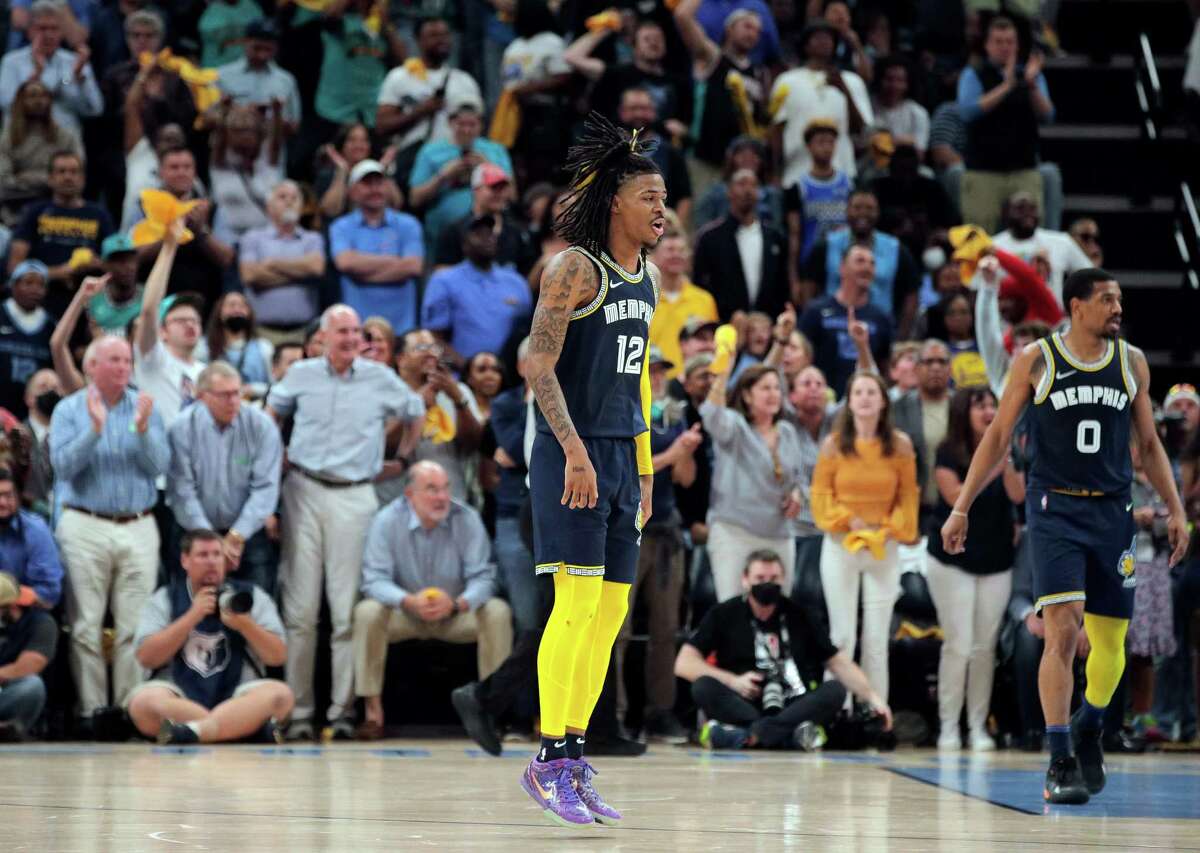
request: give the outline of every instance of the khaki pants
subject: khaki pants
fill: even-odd
[[[478,642],[478,680],[486,679],[510,654],[513,639],[512,612],[504,600],[493,597],[475,611],[457,614],[446,620],[435,623],[424,622],[397,608],[390,608],[373,599],[363,599],[354,609],[354,633],[356,694],[365,697],[374,697],[382,694],[388,644],[413,639],[429,639],[458,644]]]
[[[649,638],[645,659],[645,677],[647,710],[653,712],[671,712],[675,703],[675,687],[674,662],[684,579],[684,549],[676,534],[643,531],[636,577],[631,592],[629,609],[617,640],[617,660],[618,719],[624,719],[628,703],[623,674],[624,657],[632,632],[632,616],[639,594],[645,594],[649,612],[648,628]]]
[[[328,599],[331,622],[331,699],[326,719],[333,721],[349,712],[353,698],[353,670],[352,615],[361,582],[362,562],[367,533],[378,506],[371,484],[341,488],[328,487],[292,470],[282,484],[282,555],[279,573],[280,593],[287,638],[287,680],[296,698],[293,716],[295,720],[311,720],[314,713],[313,677],[322,591]]]
[[[89,714],[108,704],[108,678],[101,643],[104,618],[111,602],[116,634],[113,659],[113,704],[122,705],[130,691],[144,679],[145,673],[137,661],[133,641],[143,605],[154,591],[159,563],[159,534],[152,514],[125,524],[97,518],[71,509],[64,509],[55,532],[69,580],[67,586],[66,615],[71,628],[70,659],[82,714]]]
[[[982,227],[991,236],[1002,230],[1001,213],[1003,204],[1008,197],[1019,191],[1029,192],[1037,202],[1040,210],[1043,194],[1042,177],[1036,168],[1011,172],[991,172],[967,170],[962,176],[960,207],[964,222]]]

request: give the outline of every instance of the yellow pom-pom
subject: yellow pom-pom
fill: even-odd
[[[710,370],[714,375],[724,375],[730,368],[731,360],[736,353],[738,337],[736,328],[729,324],[724,324],[717,329],[714,336],[716,351]]]

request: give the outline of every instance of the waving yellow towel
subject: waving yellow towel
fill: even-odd
[[[966,224],[949,229],[949,239],[954,251],[951,258],[959,263],[961,281],[965,284],[970,284],[984,251],[991,247],[992,241],[984,229],[975,225]]]
[[[516,142],[521,126],[522,116],[519,102],[512,89],[506,89],[501,94],[496,105],[489,130],[488,137],[493,141],[510,149]]]
[[[172,223],[189,212],[197,205],[197,201],[182,202],[169,193],[158,189],[146,189],[141,192],[140,198],[146,218],[133,227],[131,238],[135,246],[147,245],[163,239]],[[180,239],[181,244],[191,241],[194,236],[190,230],[185,228]]]

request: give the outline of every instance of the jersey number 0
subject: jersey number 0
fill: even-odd
[[[1101,439],[1101,424],[1098,420],[1087,419],[1079,422],[1077,429],[1077,449],[1080,453],[1089,454],[1097,453],[1100,449]]]

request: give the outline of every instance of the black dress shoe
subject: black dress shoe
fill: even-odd
[[[620,736],[609,738],[599,739],[589,736],[587,740],[585,750],[587,755],[596,756],[627,757],[635,757],[643,755],[646,751],[647,747],[645,743]]]
[[[1044,794],[1044,798],[1048,803],[1079,805],[1087,803],[1090,795],[1082,773],[1078,759],[1074,756],[1061,756],[1051,762],[1046,775]]]
[[[469,736],[487,753],[494,756],[501,756],[502,746],[494,721],[479,701],[477,692],[478,682],[473,682],[455,689],[451,694],[452,703]]]

